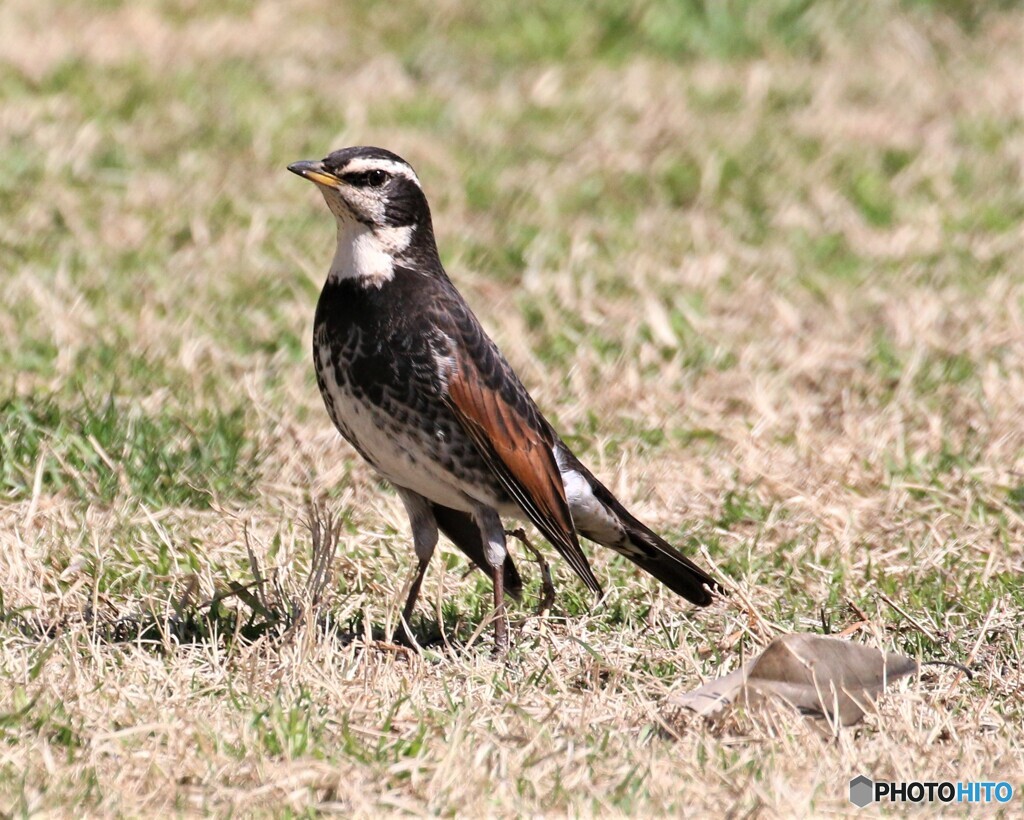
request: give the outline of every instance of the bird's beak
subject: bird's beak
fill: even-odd
[[[336,176],[325,170],[322,161],[299,161],[289,165],[288,170],[302,177],[321,185],[332,188],[337,188],[340,181]]]

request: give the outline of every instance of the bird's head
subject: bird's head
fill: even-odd
[[[368,279],[378,283],[389,278],[396,262],[411,259],[431,263],[437,258],[428,204],[415,171],[404,159],[386,149],[361,146],[337,150],[320,161],[299,161],[287,166],[290,171],[315,183],[324,197],[338,224],[338,248],[331,272],[334,277]]]
[[[315,183],[319,188],[331,210],[340,221],[353,220],[373,229],[412,227],[429,220],[429,208],[416,173],[408,163],[396,154],[381,148],[359,146],[339,150],[318,161],[299,161],[288,166],[289,170]]]

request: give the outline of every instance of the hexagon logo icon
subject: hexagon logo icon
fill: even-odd
[[[859,807],[863,808],[873,802],[873,781],[864,775],[860,775],[850,780],[850,792],[849,796],[850,802]]]

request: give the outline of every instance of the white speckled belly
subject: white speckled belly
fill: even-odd
[[[487,489],[485,481],[478,485],[462,484],[437,460],[433,451],[443,446],[444,431],[413,428],[397,423],[394,418],[353,393],[347,384],[339,384],[329,346],[319,345],[316,363],[317,377],[328,413],[340,433],[380,475],[392,483],[411,490],[439,504],[463,511],[471,511],[480,503],[514,513],[518,509],[501,502]]]

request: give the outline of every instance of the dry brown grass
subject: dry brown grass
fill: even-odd
[[[817,48],[674,62],[656,51],[503,61],[460,35],[474,18],[469,5],[447,1],[433,23],[423,8],[340,11],[320,0],[213,11],[188,3],[64,5],[16,0],[0,7],[0,138],[3,367],[8,394],[34,409],[49,397],[62,418],[30,449],[9,405],[0,500],[0,572],[5,620],[0,635],[0,810],[62,814],[341,813],[808,815],[847,811],[848,778],[1023,780],[1021,681],[1024,550],[1024,302],[1022,13],[992,14],[970,35],[940,14],[883,4],[857,15],[841,4],[818,4],[809,14]],[[421,637],[438,639],[418,658],[378,640],[395,622],[411,558],[403,509],[330,430],[306,361],[312,305],[330,254],[331,225],[311,191],[286,177],[285,163],[354,142],[384,144],[413,161],[426,184],[448,269],[550,415],[602,477],[646,521],[702,554],[738,591],[708,611],[693,612],[607,554],[593,554],[610,596],[594,607],[560,565],[556,614],[536,617],[530,599],[513,613],[515,647],[505,663],[489,655],[485,582],[446,550],[425,583]],[[790,714],[710,725],[663,711],[665,696],[734,668],[781,630],[822,630],[822,622],[882,648],[969,664],[975,680],[941,669],[900,687],[862,729],[822,732]],[[207,442],[202,413],[218,419],[239,407],[254,469],[205,488],[206,466],[174,479],[200,487],[190,496],[157,489],[116,432],[147,421],[176,439]],[[303,597],[310,558],[306,498],[322,498],[343,524],[333,577],[317,607]],[[246,537],[257,562],[281,587],[276,600],[306,604],[262,635],[240,635],[253,608],[235,594],[211,610],[210,599],[254,578]],[[110,395],[118,413],[86,436],[75,425]],[[536,598],[538,572],[520,550]]]

